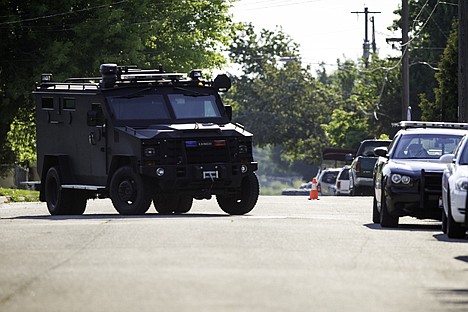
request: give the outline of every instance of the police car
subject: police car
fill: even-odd
[[[465,238],[468,224],[466,218],[467,195],[468,185],[468,141],[466,136],[462,141],[454,154],[449,154],[445,155],[441,158],[441,162],[448,164],[443,173],[442,186],[442,197],[443,201],[442,222],[442,230],[446,233],[449,238]]]
[[[397,133],[389,147],[377,147],[374,151],[379,157],[374,169],[373,223],[380,223],[382,227],[398,227],[399,217],[410,216],[422,219],[432,219],[441,220],[442,184],[442,175],[446,165],[439,160],[442,155],[453,154],[459,143],[468,132],[468,124],[456,123],[404,121],[393,125],[402,128]]]

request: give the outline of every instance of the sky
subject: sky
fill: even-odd
[[[362,57],[365,34],[365,15],[350,12],[363,12],[366,6],[370,12],[380,12],[382,13],[369,14],[368,17],[374,16],[375,31],[377,50],[380,57],[393,56],[400,56],[401,52],[392,48],[384,39],[392,37],[401,37],[401,32],[394,33],[387,29],[398,16],[393,14],[393,11],[401,7],[401,0],[261,0],[241,0],[234,3],[230,11],[235,22],[250,22],[259,30],[263,28],[270,30],[275,30],[276,26],[281,26],[284,33],[288,34],[294,41],[300,45],[301,60],[304,65],[311,65],[312,69],[317,69],[319,63],[323,62],[327,64],[327,71],[332,71],[336,69],[336,59],[351,59],[355,61]],[[368,27],[368,39],[372,42],[372,24],[369,20]]]

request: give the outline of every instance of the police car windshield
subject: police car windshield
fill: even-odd
[[[456,134],[412,134],[410,135],[403,135],[398,142],[393,154],[393,158],[400,159],[436,159],[445,154],[454,153],[455,149],[463,136]]]
[[[216,99],[214,95],[199,94],[191,93],[175,93],[173,94],[168,94],[169,101],[172,108],[174,112],[176,119],[208,118],[217,118],[221,117],[220,112],[216,104]]]

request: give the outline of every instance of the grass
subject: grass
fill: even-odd
[[[4,196],[7,197],[7,202],[34,202],[39,201],[39,191],[34,191],[28,190],[18,189],[0,188],[0,196]]]

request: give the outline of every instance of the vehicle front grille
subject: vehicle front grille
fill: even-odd
[[[185,147],[186,157],[188,164],[205,164],[226,162],[230,161],[229,155],[228,148],[227,144],[223,146],[207,146],[189,147]]]
[[[421,178],[423,183],[424,191],[426,192],[437,193],[441,193],[442,189],[442,173],[434,172],[425,172],[423,169],[421,173]]]

